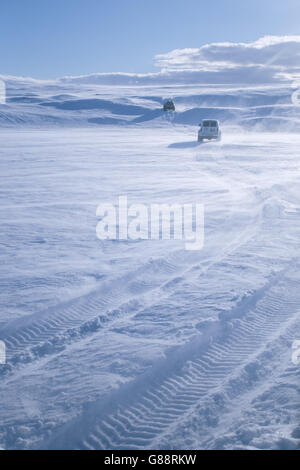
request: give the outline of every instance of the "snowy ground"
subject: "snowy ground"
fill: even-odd
[[[221,110],[225,122],[222,143],[196,143],[198,108],[186,111],[195,99],[196,90],[177,93],[180,106],[173,122],[164,119],[155,108],[160,99],[142,98],[144,90],[134,99],[123,93],[121,101],[130,100],[130,106],[150,106],[148,119],[132,122],[142,109],[124,110],[125,121],[112,126],[109,114],[105,126],[88,122],[86,104],[79,103],[69,112],[65,103],[61,117],[65,127],[60,127],[59,106],[51,104],[54,115],[42,124],[39,103],[28,102],[25,115],[34,114],[35,126],[16,126],[17,106],[15,101],[1,108],[4,127],[0,130],[1,218],[1,255],[0,338],[7,346],[7,364],[0,366],[0,448],[93,448],[102,449],[139,448],[272,449],[299,448],[299,366],[291,361],[293,340],[300,339],[300,260],[299,256],[300,214],[299,172],[300,166],[300,135],[295,133],[265,131],[274,128],[274,118],[295,125],[300,110],[288,104],[288,91],[228,91],[219,95],[228,108]],[[201,203],[205,205],[205,246],[200,252],[185,251],[182,241],[101,241],[96,238],[96,208],[101,201],[116,202],[119,195],[127,195],[130,203]],[[248,101],[258,94],[273,105],[261,129],[234,126],[239,119],[228,119],[237,96],[243,96],[244,118]],[[275,94],[285,104],[273,104]],[[203,95],[197,101],[203,106]]]

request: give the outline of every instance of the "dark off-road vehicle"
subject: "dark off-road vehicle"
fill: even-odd
[[[174,100],[168,100],[164,102],[163,108],[164,112],[175,111],[175,105],[173,101]]]

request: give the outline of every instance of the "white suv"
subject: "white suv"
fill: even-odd
[[[221,139],[221,132],[219,124],[220,123],[216,120],[212,120],[204,119],[206,120],[202,120],[200,124],[200,128],[198,132],[198,142],[202,142],[205,139],[210,139],[208,140],[214,139],[220,141]]]

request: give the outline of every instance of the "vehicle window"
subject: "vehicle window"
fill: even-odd
[[[217,123],[215,121],[211,121],[211,127],[217,127]]]
[[[203,127],[209,127],[210,124],[209,121],[204,121],[203,123]]]

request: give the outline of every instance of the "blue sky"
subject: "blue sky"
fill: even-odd
[[[66,75],[77,75],[98,72],[149,72],[156,70],[153,59],[156,54],[165,53],[178,48],[196,48],[206,43],[224,41],[253,41],[265,35],[300,35],[300,0],[91,0],[1,0],[0,11],[1,66],[0,73],[21,76],[30,76],[38,78],[53,78]]]

